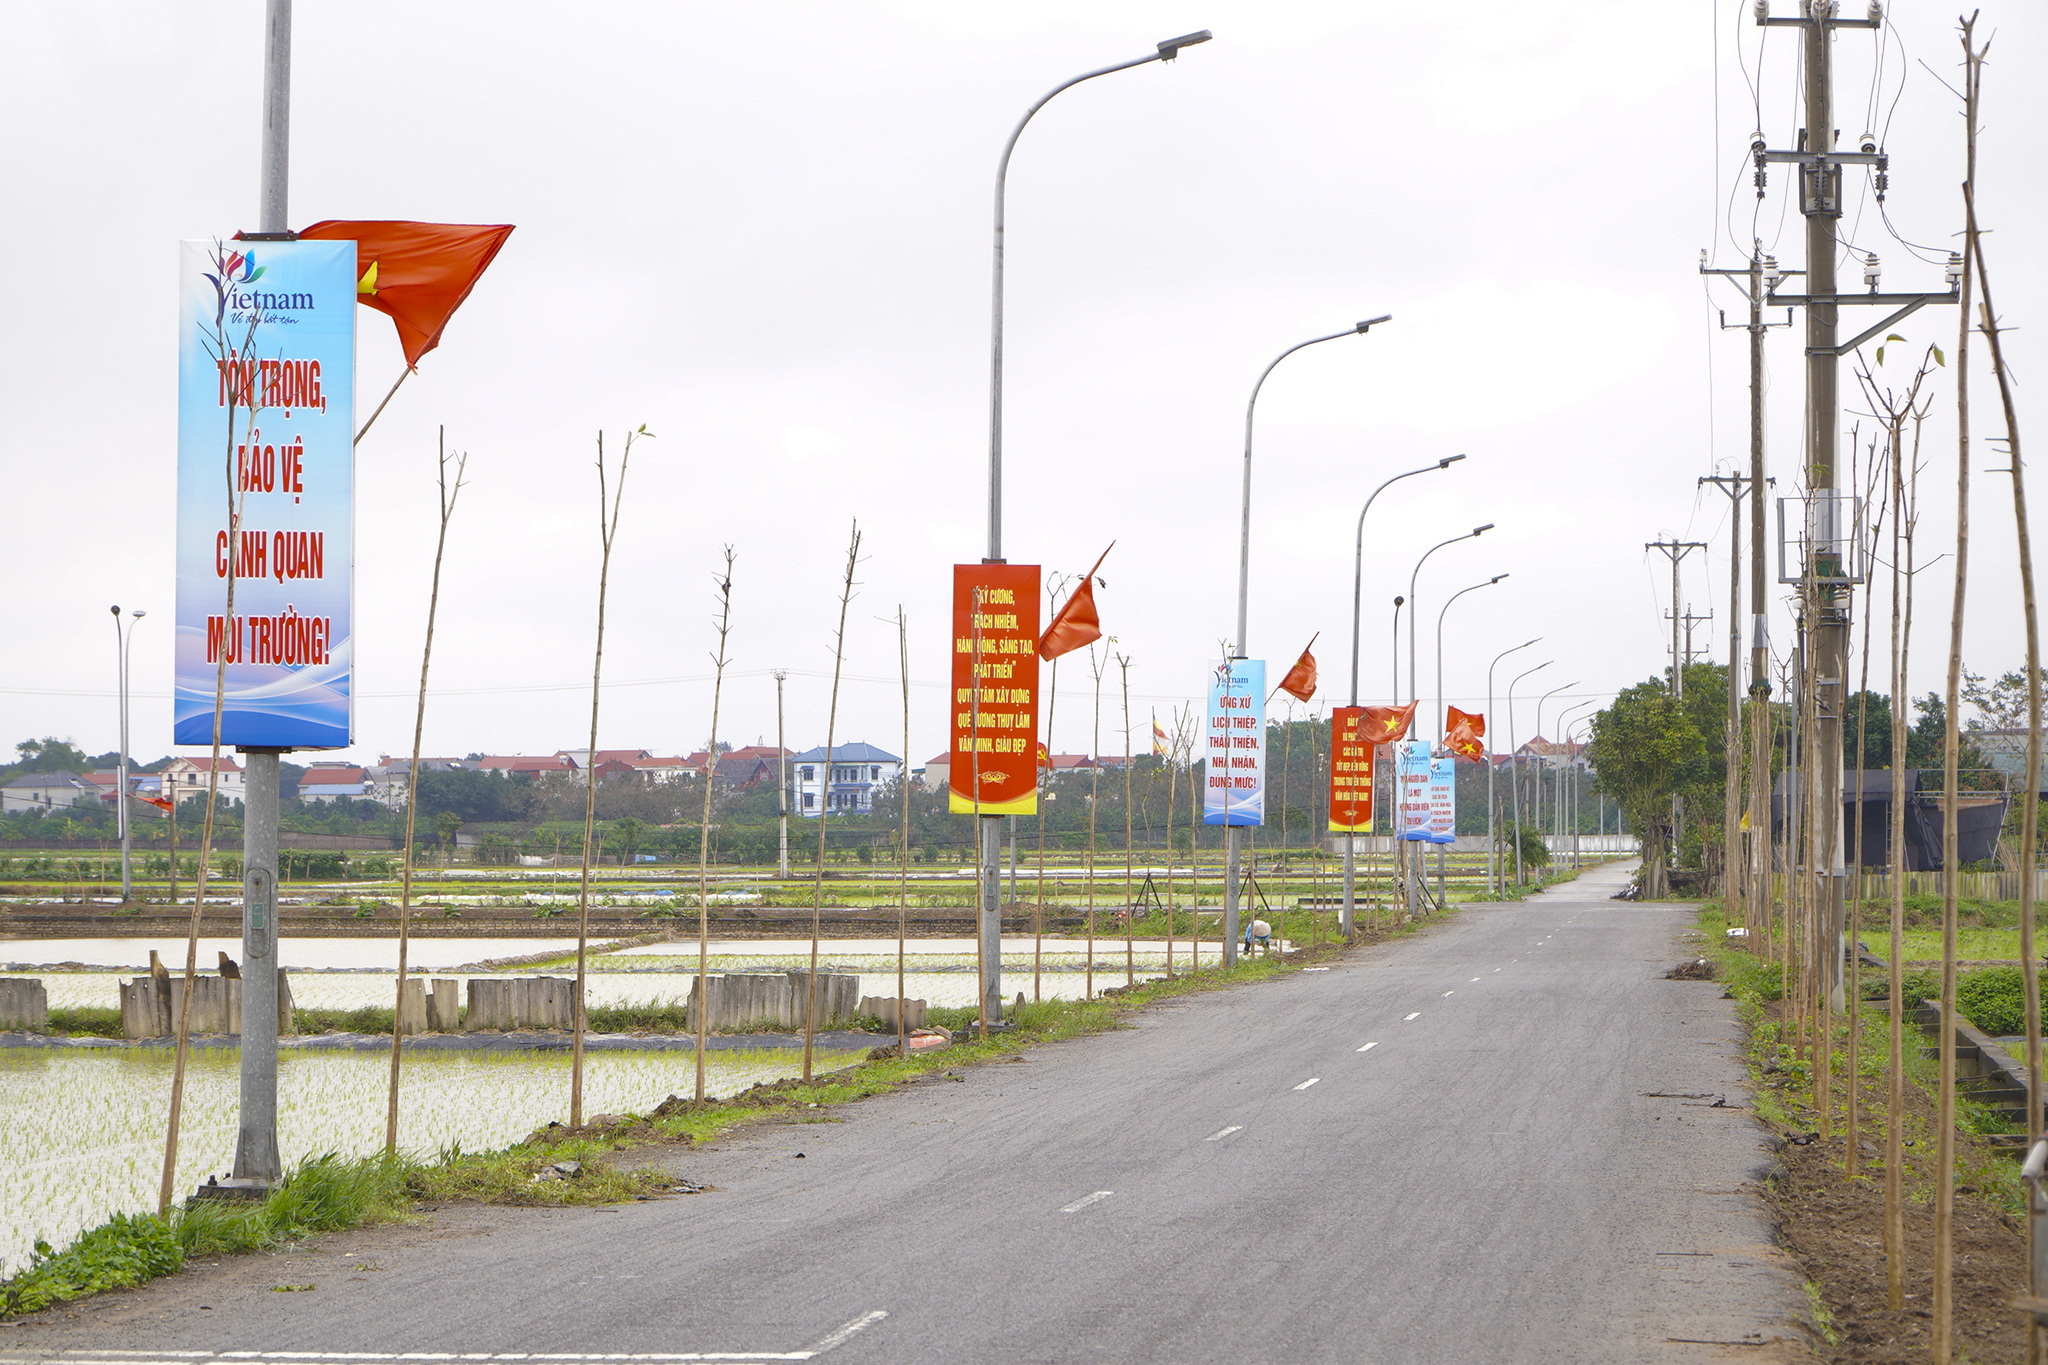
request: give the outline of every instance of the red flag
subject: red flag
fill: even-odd
[[[393,317],[409,368],[440,343],[442,331],[514,229],[512,225],[470,225],[388,221],[327,221],[314,224],[297,234],[303,240],[354,240],[357,244],[358,302]]]
[[[1477,762],[1485,760],[1485,747],[1481,741],[1485,733],[1485,721],[1483,715],[1466,713],[1454,707],[1448,707],[1446,718],[1446,744],[1455,755]]]
[[[1365,707],[1361,735],[1364,742],[1375,745],[1392,743],[1407,738],[1418,702],[1412,702],[1404,707]]]
[[[1101,638],[1100,620],[1094,603],[1093,592],[1096,571],[1114,545],[1113,541],[1038,638],[1036,652],[1040,658],[1049,661]]]
[[[140,796],[143,801],[170,812],[175,809],[174,803],[169,800],[152,796]]]
[[[1317,687],[1317,665],[1311,651],[1314,643],[1319,637],[1319,632],[1311,640],[1300,657],[1278,684],[1278,690],[1285,691],[1300,701],[1307,702],[1313,697]]]

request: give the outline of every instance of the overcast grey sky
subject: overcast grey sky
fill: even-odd
[[[1392,324],[1291,358],[1265,387],[1257,433],[1250,652],[1284,667],[1317,630],[1326,704],[1346,692],[1353,523],[1365,495],[1387,475],[1461,451],[1468,461],[1390,490],[1367,529],[1362,699],[1387,700],[1389,603],[1427,546],[1487,520],[1496,531],[1438,554],[1423,572],[1423,694],[1433,695],[1436,611],[1457,588],[1510,573],[1452,607],[1444,652],[1448,696],[1482,710],[1488,659],[1535,634],[1541,681],[1591,699],[1663,666],[1668,573],[1642,546],[1665,532],[1714,545],[1685,566],[1686,602],[1717,614],[1699,641],[1726,652],[1727,501],[1694,479],[1748,460],[1745,340],[1714,325],[1736,292],[1701,285],[1697,251],[1738,264],[1754,231],[1794,269],[1804,240],[1779,167],[1759,215],[1744,154],[1753,127],[1783,148],[1797,136],[1795,33],[1754,27],[1748,0],[1558,5],[1334,3],[417,4],[299,1],[295,22],[291,221],[386,217],[518,225],[497,263],[358,451],[357,749],[363,758],[408,747],[432,543],[435,427],[471,459],[450,548],[425,742],[430,753],[545,753],[586,743],[597,550],[594,436],[646,424],[659,438],[636,449],[613,572],[601,745],[677,752],[700,746],[709,723],[710,580],[725,542],[739,554],[723,738],[774,739],[774,668],[788,668],[791,747],[823,743],[837,577],[852,518],[865,534],[837,734],[901,748],[895,608],[910,617],[913,763],[941,750],[949,565],[983,554],[991,180],[1003,139],[1024,108],[1057,82],[1205,26],[1215,42],[1062,94],[1025,133],[1010,178],[1006,545],[1010,559],[1077,574],[1113,539],[1099,607],[1130,667],[1135,727],[1193,697],[1233,625],[1243,404],[1260,369],[1285,346],[1387,312]],[[0,6],[0,155],[15,208],[0,225],[13,284],[0,344],[0,490],[10,525],[0,606],[0,740],[54,733],[97,753],[116,743],[110,602],[150,610],[135,637],[133,751],[168,751],[177,242],[255,227],[262,3],[7,3]],[[1911,4],[1880,41],[1854,32],[1836,39],[1842,137],[1873,127],[1891,150],[1891,223],[1939,257],[1960,223],[1954,7]],[[1984,6],[1994,44],[1979,197],[2016,369],[2031,379],[2043,321],[2044,10],[2006,0]],[[2022,661],[2007,481],[1979,472],[1966,657],[1981,672]],[[1953,546],[1954,394],[1944,377],[1926,433],[1922,560]],[[1802,427],[1797,329],[1770,338],[1772,471],[1790,492]],[[1843,236],[1882,257],[1889,290],[1940,284],[1884,226],[1853,175]],[[1951,560],[1922,576],[1915,690],[1940,685]],[[391,323],[360,313],[359,417],[400,372]],[[1090,748],[1085,655],[1062,667],[1055,748]],[[1955,310],[1927,308],[1898,330],[1954,355]],[[1975,470],[1997,469],[1995,393],[1977,390]],[[1123,749],[1111,670],[1101,749]]]

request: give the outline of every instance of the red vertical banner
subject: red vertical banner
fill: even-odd
[[[1332,714],[1332,736],[1330,752],[1329,831],[1350,834],[1372,834],[1374,821],[1375,751],[1373,739],[1365,733],[1364,707],[1349,706],[1335,708]]]
[[[949,786],[950,812],[989,815],[1036,814],[1040,569],[1037,565],[969,564],[954,568]]]

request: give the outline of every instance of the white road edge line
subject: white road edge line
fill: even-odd
[[[1370,1050],[1378,1045],[1377,1041],[1369,1042],[1355,1050],[1362,1053]]]
[[[844,1324],[827,1335],[810,1348],[808,1355],[819,1355],[830,1351],[848,1340],[861,1331],[888,1316],[887,1310],[872,1310]]]
[[[1211,1142],[1218,1141],[1242,1130],[1243,1125],[1229,1125],[1208,1136],[1204,1141]]]
[[[1321,1077],[1312,1077],[1293,1087],[1294,1091],[1303,1091],[1319,1083]]]
[[[1111,1196],[1113,1191],[1102,1190],[1089,1194],[1060,1209],[1060,1213],[1074,1213]]]
[[[1420,1012],[1418,1011],[1407,1015],[1403,1021],[1404,1022],[1412,1021],[1420,1017]]]

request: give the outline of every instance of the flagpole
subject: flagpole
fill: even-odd
[[[1306,347],[1352,335],[1363,335],[1376,324],[1390,320],[1392,315],[1383,315],[1359,322],[1346,331],[1313,338],[1285,349],[1263,370],[1253,388],[1247,405],[1242,478],[1240,559],[1234,659],[1245,659],[1248,621],[1248,587],[1254,420],[1257,399],[1265,381],[1282,360]],[[1227,794],[1226,786],[1226,845],[1224,966],[1235,965],[1240,902],[1241,826],[1228,824]]]

